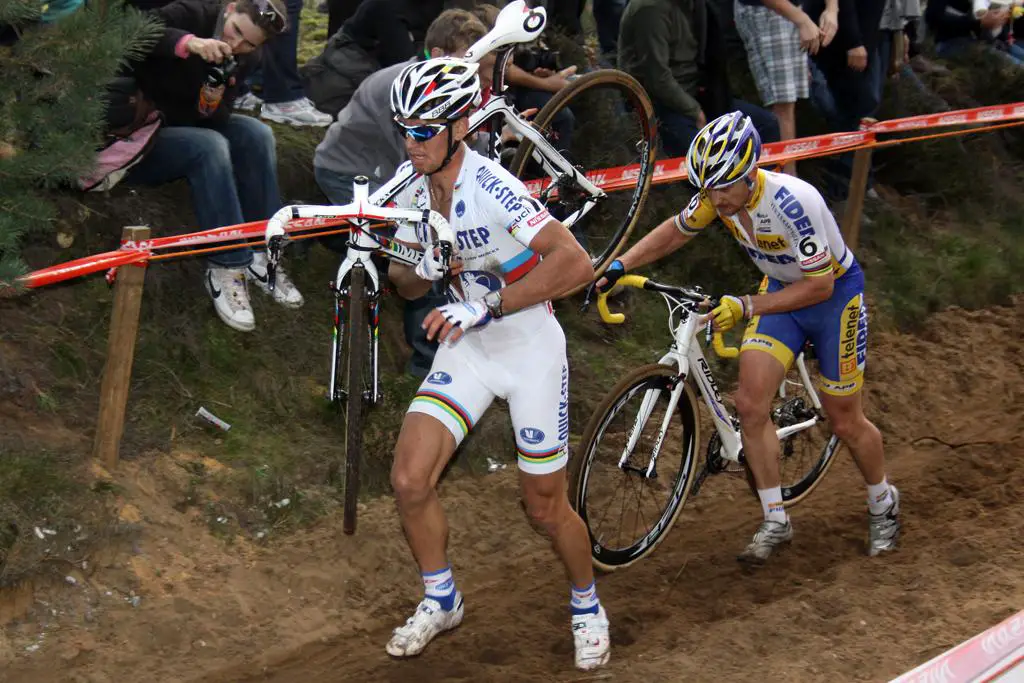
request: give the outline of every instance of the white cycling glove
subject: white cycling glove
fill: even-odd
[[[423,254],[420,262],[415,269],[415,274],[422,279],[430,281],[439,281],[443,276],[444,272],[442,263],[439,254],[435,254],[435,248],[428,248]]]
[[[437,309],[447,321],[455,327],[460,327],[465,330],[485,324],[491,320],[491,316],[483,300],[472,300],[474,301],[449,303]]]

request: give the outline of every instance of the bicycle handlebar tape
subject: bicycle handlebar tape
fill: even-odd
[[[739,348],[735,347],[729,347],[725,346],[723,336],[721,332],[715,332],[712,339],[712,344],[716,354],[723,358],[734,358],[738,356],[740,352]]]
[[[610,324],[621,324],[625,319],[625,315],[621,313],[611,313],[607,304],[607,299],[611,291],[611,288],[606,292],[599,292],[597,302],[598,310],[601,317],[604,322]],[[619,278],[615,284],[625,287],[643,288],[648,280],[648,278],[642,276],[626,274]]]

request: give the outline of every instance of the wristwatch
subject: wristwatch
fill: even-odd
[[[487,308],[489,313],[493,319],[499,319],[503,316],[502,305],[502,296],[500,290],[488,292],[483,298],[484,303]]]

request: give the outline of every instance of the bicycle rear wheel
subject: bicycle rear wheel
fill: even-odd
[[[599,569],[609,572],[628,566],[651,553],[671,529],[685,501],[695,476],[700,431],[695,398],[691,389],[672,367],[655,364],[637,368],[619,381],[595,411],[584,434],[578,454],[572,465],[571,501],[586,525],[590,536],[593,563]],[[674,415],[668,415],[670,395],[683,383]],[[616,485],[625,490],[616,494]]]
[[[585,172],[634,164],[638,165],[635,186],[625,190],[609,192],[605,199],[569,227],[589,254],[598,276],[620,252],[639,219],[652,181],[656,145],[653,107],[645,90],[634,78],[619,70],[607,69],[588,73],[557,93],[532,119],[533,124],[567,160]],[[589,195],[567,178],[559,183],[557,196],[546,204],[555,218],[563,219],[577,209]],[[537,146],[524,138],[510,164],[509,170],[522,180],[543,178],[555,181],[533,158]],[[579,291],[582,285],[562,296],[568,296]]]
[[[351,268],[347,306],[348,326],[347,351],[342,368],[346,378],[347,398],[345,403],[346,445],[343,529],[349,536],[355,532],[357,520],[357,507],[360,484],[360,473],[363,445],[363,426],[366,409],[365,395],[366,369],[368,363],[369,339],[365,285],[366,273],[363,264],[357,263]]]

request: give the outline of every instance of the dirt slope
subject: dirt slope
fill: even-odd
[[[358,537],[344,537],[337,519],[263,549],[240,539],[230,545],[208,533],[195,512],[177,512],[172,506],[189,485],[180,454],[131,462],[117,478],[132,503],[121,515],[137,515],[143,533],[133,552],[106,557],[75,586],[38,587],[30,617],[0,632],[0,662],[10,683],[145,681],[168,683],[390,681],[765,680],[887,680],[1020,609],[1024,586],[1024,390],[1024,297],[1012,307],[970,313],[952,310],[934,317],[919,336],[874,336],[869,359],[870,412],[885,434],[892,480],[903,492],[904,538],[900,552],[873,561],[863,554],[866,527],[862,486],[847,455],[793,518],[797,535],[790,550],[756,574],[743,574],[733,558],[756,526],[760,510],[740,479],[724,475],[710,480],[654,555],[628,570],[599,578],[599,592],[613,622],[613,659],[605,671],[587,676],[573,670],[564,578],[544,539],[534,533],[519,508],[514,472],[447,480],[441,493],[452,521],[451,558],[467,603],[467,621],[412,662],[391,662],[382,649],[391,629],[403,621],[419,596],[418,578],[408,559],[390,500],[378,500],[366,507]]]

